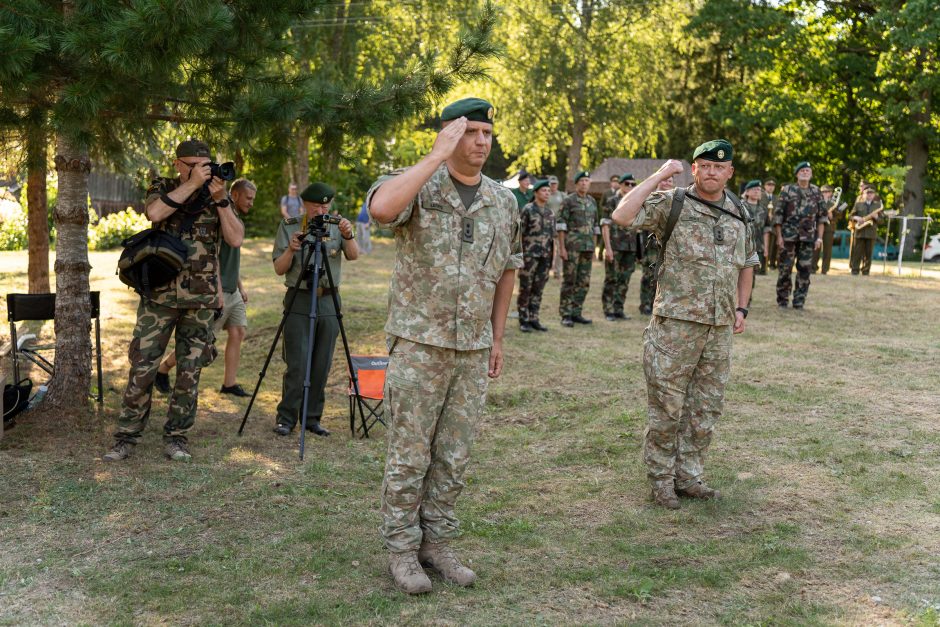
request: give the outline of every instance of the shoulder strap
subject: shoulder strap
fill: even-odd
[[[744,203],[734,193],[729,190],[724,191],[733,204],[739,211],[745,222],[749,222],[753,221],[753,217],[750,211]]]
[[[674,194],[670,211],[664,231],[658,254],[657,267],[661,268],[665,249],[681,213],[684,203],[686,192],[686,188],[677,188]]]

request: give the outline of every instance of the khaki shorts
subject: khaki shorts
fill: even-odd
[[[247,327],[247,317],[246,306],[241,296],[240,292],[237,290],[231,293],[227,292],[223,292],[223,313],[216,323],[216,330],[229,328],[231,326],[236,326]]]

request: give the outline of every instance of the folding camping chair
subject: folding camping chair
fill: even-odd
[[[37,345],[31,341],[36,339],[34,334],[24,334],[18,338],[16,323],[22,321],[37,321],[52,320],[55,316],[55,293],[45,293],[41,294],[6,294],[12,344],[13,372],[14,382],[20,382],[20,360],[26,360],[33,363],[52,377],[54,373],[54,364],[39,351],[54,350],[54,344]],[[95,347],[97,378],[97,396],[93,395],[99,404],[103,402],[103,388],[100,319],[100,293],[95,291],[90,293],[91,316],[95,325]]]
[[[350,373],[348,390],[350,415],[350,427],[353,438],[359,433],[361,438],[369,438],[369,430],[377,423],[387,426],[382,416],[384,396],[385,375],[389,360],[387,356],[361,356],[352,355],[351,359],[352,365],[358,378],[359,393],[357,397],[354,386],[352,374]],[[356,420],[357,408],[359,408],[360,420],[360,425],[356,427]]]

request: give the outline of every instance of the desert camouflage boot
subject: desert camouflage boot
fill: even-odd
[[[716,499],[720,499],[720,492],[709,487],[701,481],[699,481],[685,488],[677,489],[676,493],[681,496],[705,500]]]
[[[178,437],[174,437],[166,444],[165,451],[166,458],[176,461],[190,461],[192,457],[188,450],[186,441],[183,439]]]
[[[112,448],[104,455],[102,457],[102,461],[109,462],[124,460],[130,456],[136,444],[121,440],[116,442]]]
[[[651,495],[653,500],[657,505],[670,509],[677,510],[681,508],[672,481],[665,482],[657,482],[652,485]]]
[[[432,568],[440,574],[447,581],[465,587],[471,586],[476,581],[476,575],[472,570],[461,564],[451,547],[445,543],[436,543],[424,542],[421,546],[417,556],[422,565]]]
[[[432,588],[430,580],[419,564],[416,550],[403,553],[390,553],[389,569],[396,585],[403,592],[413,595],[430,592]]]

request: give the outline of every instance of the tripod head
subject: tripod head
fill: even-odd
[[[304,243],[311,243],[318,240],[321,240],[329,235],[329,225],[339,225],[342,219],[339,215],[328,214],[315,215],[311,220],[304,217],[304,231],[305,229]]]

